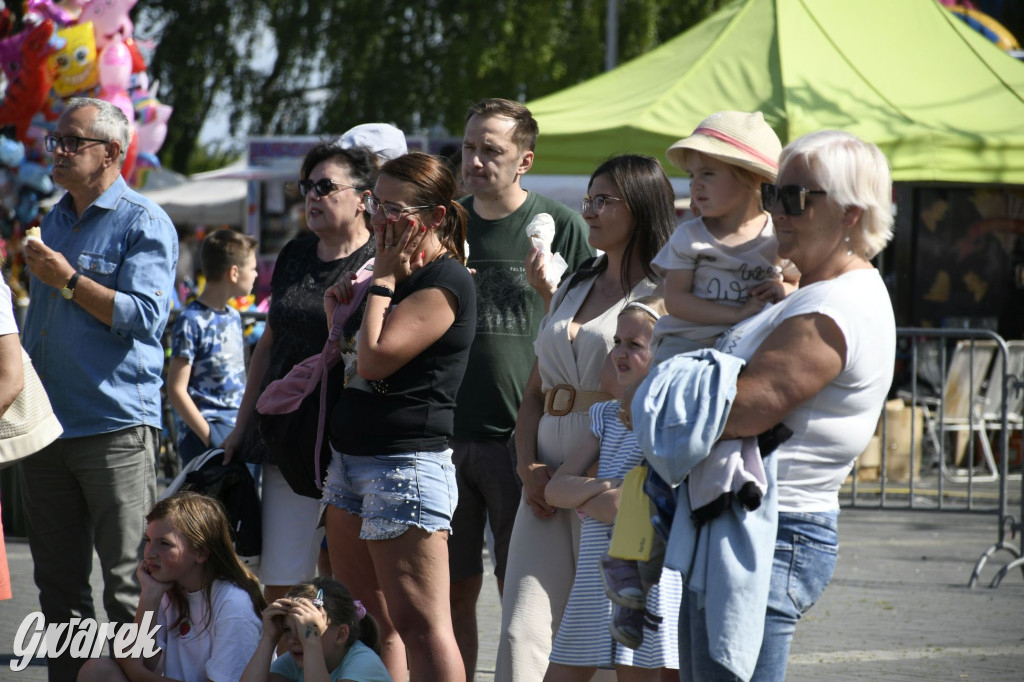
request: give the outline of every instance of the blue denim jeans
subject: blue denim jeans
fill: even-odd
[[[178,452],[182,467],[186,465],[193,459],[210,449],[219,447],[223,441],[233,430],[234,424],[217,421],[209,421],[210,431],[210,446],[205,445],[199,437],[188,426],[181,425],[182,432],[179,437]]]
[[[788,653],[797,622],[818,600],[831,580],[835,568],[838,548],[837,518],[839,514],[838,510],[829,512],[780,512],[768,608],[761,651],[752,682],[785,681]]]
[[[780,512],[762,647],[751,682],[785,682],[788,653],[796,623],[817,601],[830,581],[835,568],[838,546],[837,521],[839,511],[825,512]],[[680,679],[684,681],[705,682],[732,682],[740,679],[710,657],[704,611],[697,595],[685,588],[680,610],[679,638],[680,642]]]

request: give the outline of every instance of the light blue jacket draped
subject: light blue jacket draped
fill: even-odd
[[[723,430],[736,393],[736,380],[744,361],[712,349],[704,349],[676,356],[657,365],[639,387],[632,402],[634,432],[650,466],[676,489],[677,505],[666,553],[666,565],[681,572],[699,607],[704,609],[711,657],[743,680],[749,680],[756,666],[763,636],[777,527],[776,455],[763,458],[768,487],[759,509],[748,512],[736,499],[725,513],[698,528],[692,520],[687,486],[680,485],[694,466],[707,457]]]

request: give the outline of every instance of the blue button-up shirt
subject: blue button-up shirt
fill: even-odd
[[[112,327],[99,321],[72,300],[65,300],[58,289],[45,285],[33,275],[30,280],[30,301],[22,340],[43,383],[66,438],[106,433],[137,425],[161,426],[161,372],[165,358],[161,340],[171,306],[178,247],[175,229],[166,213],[156,204],[129,188],[121,176],[77,218],[69,193],[44,217],[41,228],[43,242],[66,258],[79,273],[115,291]]]

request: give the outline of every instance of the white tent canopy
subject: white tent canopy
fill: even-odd
[[[227,169],[203,173],[187,177],[168,171],[153,171],[141,193],[165,209],[174,224],[185,223],[211,225],[227,225],[241,227],[245,224],[246,211],[247,183],[243,179],[217,177]]]

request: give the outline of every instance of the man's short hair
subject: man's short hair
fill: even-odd
[[[208,281],[215,282],[223,279],[232,266],[245,267],[250,256],[256,251],[257,240],[251,236],[231,229],[220,229],[209,235],[203,242],[201,250],[201,265],[203,273]]]
[[[466,123],[475,115],[487,117],[494,116],[509,118],[515,122],[513,130],[512,139],[520,151],[534,151],[539,131],[538,125],[528,108],[517,102],[501,98],[488,98],[471,105],[467,111]]]
[[[87,107],[93,107],[97,109],[97,113],[89,133],[100,139],[107,139],[118,142],[120,149],[119,163],[124,163],[131,140],[131,123],[120,108],[104,100],[96,98],[79,97],[70,99],[65,106],[64,113],[69,113]]]

